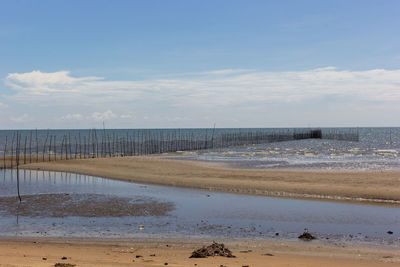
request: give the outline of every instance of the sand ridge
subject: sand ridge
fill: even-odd
[[[224,164],[193,161],[164,159],[156,156],[146,156],[136,157],[105,158],[65,160],[27,164],[21,168],[40,170],[61,171],[98,176],[140,183],[184,187],[246,194],[310,198],[333,200],[337,199],[353,201],[362,200],[391,203],[396,202],[400,203],[400,171],[347,171],[327,171],[252,169],[234,169]]]

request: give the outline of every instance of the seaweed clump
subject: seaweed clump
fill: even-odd
[[[75,264],[65,263],[57,263],[53,266],[58,267],[72,267],[77,266]]]
[[[313,235],[309,233],[307,229],[304,229],[306,230],[302,233],[304,234],[299,235],[298,238],[304,241],[310,241],[314,239],[316,239]]]
[[[234,258],[237,256],[232,255],[232,253],[228,248],[227,249],[223,243],[219,243],[213,242],[214,243],[206,247],[204,245],[203,247],[192,252],[192,255],[188,258],[205,258],[209,256],[220,256],[225,257]]]

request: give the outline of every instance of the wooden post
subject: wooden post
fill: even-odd
[[[11,168],[13,168],[13,155],[14,143],[15,133],[13,133],[13,136],[11,146]]]
[[[27,136],[25,136],[24,140],[25,138],[24,143],[24,164],[26,164],[26,150],[27,140]]]
[[[69,159],[73,158],[72,157],[72,146],[71,137],[71,133],[68,133],[68,137],[69,151]]]
[[[51,159],[51,152],[50,154],[51,150],[52,145],[51,147],[52,143],[52,135],[50,135],[50,141],[48,151],[48,160],[50,163]]]
[[[74,150],[75,158],[74,156],[75,160],[77,157],[78,143],[78,141],[76,135],[74,135],[75,143],[75,152]]]
[[[85,159],[86,157],[86,137],[84,134],[83,138],[84,150],[84,154],[83,155]]]
[[[30,135],[29,146],[30,147],[29,152],[30,158],[29,163],[32,163],[32,131],[30,131]]]
[[[211,148],[214,148],[214,136],[216,123],[214,123],[214,125],[212,133],[211,144]]]
[[[17,174],[17,190],[18,196],[20,203],[22,200],[20,194],[19,177],[19,135],[17,131],[17,136],[16,153],[16,158]]]
[[[42,160],[44,163],[45,159],[45,150],[46,146],[49,133],[47,132],[45,141],[43,145],[43,155]]]
[[[80,132],[78,132],[79,140],[79,148],[80,160],[82,157],[82,150],[81,137]]]
[[[54,143],[53,147],[54,145],[53,151],[54,149],[54,159],[56,162],[57,158],[57,146],[56,137],[58,136],[54,135]]]
[[[7,146],[8,140],[6,135],[6,137],[4,149],[4,154],[3,158],[4,162],[3,161],[4,165],[4,168],[6,168],[6,156]]]
[[[39,146],[38,139],[37,128],[35,132],[36,138],[36,162],[38,162],[38,158],[39,156],[38,154],[39,150]]]

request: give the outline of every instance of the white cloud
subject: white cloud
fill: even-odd
[[[357,100],[378,101],[400,101],[400,70],[386,70],[380,69],[361,71],[338,70],[333,67],[327,67],[312,70],[287,72],[266,72],[237,70],[226,70],[207,72],[202,75],[189,78],[131,81],[107,81],[100,77],[89,77],[73,78],[68,71],[49,73],[43,73],[39,71],[19,74],[17,73],[9,74],[6,79],[6,83],[17,92],[11,98],[16,101],[41,105],[76,105],[77,103],[98,108],[101,104],[122,103],[132,101],[152,103],[161,102],[173,107],[185,106],[190,107],[209,107],[215,105],[230,105],[260,103],[283,103],[304,101],[320,97],[332,96],[341,97],[351,97]],[[101,115],[94,114],[94,118]]]
[[[111,111],[112,110],[108,110],[102,113],[98,112],[94,112],[89,118],[91,118],[98,122],[103,121],[109,120],[117,117],[118,116]]]
[[[0,103],[0,109],[4,109],[8,107],[8,105],[1,102]]]
[[[221,70],[216,70],[199,73],[199,74],[212,75],[228,75],[244,73],[250,72],[254,72],[254,70],[248,69],[223,69]]]
[[[79,113],[71,114],[65,114],[67,115],[61,117],[61,119],[66,120],[70,120],[81,121],[86,120],[88,121],[93,120],[97,122],[100,122],[108,120],[115,118],[119,117],[118,116],[110,110],[108,110],[104,112],[93,112],[92,114],[88,115],[84,115]],[[120,118],[132,118],[133,116],[129,114],[119,115]]]
[[[84,118],[85,117],[81,114],[77,113],[75,114],[68,114],[62,117],[62,119],[67,120],[83,120]]]
[[[98,77],[91,77],[75,78],[71,77],[69,71],[62,71],[51,73],[43,73],[39,71],[33,71],[29,73],[13,73],[9,74],[6,78],[6,84],[10,86],[14,89],[18,91],[24,92],[28,92],[33,95],[47,95],[53,93],[69,93],[78,92],[79,87],[89,82],[93,82],[103,79]]]
[[[340,109],[358,110],[372,109],[390,112],[399,111],[400,91],[400,70],[391,70],[377,69],[360,71],[340,70],[332,66],[302,71],[269,72],[239,69],[216,70],[172,78],[141,80],[107,80],[101,77],[75,77],[67,71],[48,73],[37,71],[26,73],[11,73],[5,79],[6,84],[14,90],[14,94],[2,97],[9,103],[25,105],[35,108],[56,107],[63,106],[78,113],[63,116],[64,120],[77,120],[98,122],[112,120],[112,124],[131,123],[134,118],[136,123],[146,121],[148,125],[156,126],[165,122],[181,121],[186,123],[187,119],[209,121],[202,118],[207,117],[214,121],[218,118],[223,119],[234,113],[244,119],[252,117],[260,122],[266,114],[272,116],[271,112],[289,114],[282,107],[307,107],[308,111],[296,111],[296,115],[305,117],[325,109],[328,113]],[[295,118],[290,114],[288,118]],[[315,104],[319,107],[310,107]]]
[[[130,119],[134,118],[134,115],[130,114],[122,114],[121,113],[120,118],[125,119]]]
[[[26,114],[20,115],[22,116],[12,117],[10,119],[11,121],[21,123],[21,122],[25,122],[28,118],[29,117],[28,114],[24,113]]]

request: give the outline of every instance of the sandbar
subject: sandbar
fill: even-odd
[[[166,159],[158,156],[134,156],[134,157],[101,158],[62,160],[27,164],[20,167],[27,169],[69,172],[104,177],[137,183],[152,184],[236,193],[258,195],[340,201],[355,201],[400,205],[400,171],[335,171],[259,169],[235,169],[221,163],[183,160]]]

